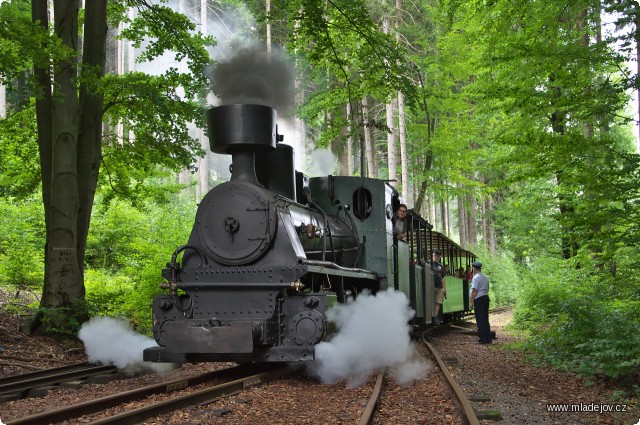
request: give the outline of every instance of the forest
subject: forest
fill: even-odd
[[[300,143],[300,166],[311,171],[315,152],[331,152],[333,174],[375,177],[392,181],[409,207],[426,217],[433,227],[478,254],[491,281],[492,305],[515,305],[515,328],[528,336],[524,347],[558,368],[626,381],[640,394],[640,335],[635,328],[640,321],[640,212],[638,136],[640,5],[636,0],[420,0],[219,0],[88,0],[5,0],[0,3],[0,287],[10,293],[34,293],[33,304],[2,304],[0,312],[14,310],[34,316],[27,331],[74,336],[82,322],[94,315],[122,316],[143,334],[151,329],[150,299],[159,292],[160,272],[174,248],[188,239],[198,202],[206,191],[224,178],[223,165],[207,149],[204,112],[222,88],[210,86],[210,71],[235,49],[251,48],[286,57],[292,68],[289,95],[292,107],[278,112],[292,123],[289,139]]]

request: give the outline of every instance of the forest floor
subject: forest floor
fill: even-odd
[[[636,425],[640,420],[640,407],[637,399],[630,398],[614,381],[600,381],[590,382],[571,373],[560,373],[547,366],[536,366],[528,354],[513,348],[519,337],[512,334],[505,328],[512,318],[509,312],[491,315],[492,329],[496,330],[498,338],[490,345],[475,345],[476,336],[466,332],[436,332],[429,338],[468,396],[477,412],[500,411],[501,421],[481,419],[481,424],[519,425],[578,424]],[[145,422],[149,424],[228,424],[347,424],[356,423],[369,391],[370,382],[358,388],[345,388],[344,384],[323,384],[302,374],[292,378],[248,390],[234,398],[222,400],[203,407],[188,409]],[[32,301],[28,295],[9,293],[0,288],[0,345],[4,348],[0,355],[0,378],[21,373],[85,361],[87,357],[80,341],[61,341],[43,336],[27,336],[18,330],[30,317],[18,314],[20,304],[24,305]],[[449,388],[442,381],[437,367],[430,361],[427,377],[415,381],[410,385],[398,385],[388,379],[380,414],[375,417],[375,424],[459,424],[461,420]],[[12,401],[0,404],[0,420],[7,421],[48,409],[119,391],[134,385],[144,385],[146,381],[156,383],[160,378],[149,375],[129,380],[117,380],[88,391],[55,390],[43,398]],[[589,410],[597,406],[625,406],[626,412],[610,413],[570,413],[548,412],[548,406],[554,403],[578,404]],[[210,364],[184,365],[160,379],[168,380],[214,367]],[[218,408],[231,412],[220,417],[212,414]],[[424,347],[418,351],[426,357]]]
[[[596,424],[627,425],[640,425],[640,405],[628,387],[617,381],[587,379],[570,372],[560,372],[550,366],[539,364],[534,355],[515,348],[523,338],[508,329],[512,318],[512,311],[490,314],[490,324],[497,337],[492,344],[485,345],[477,344],[477,336],[464,331],[455,333],[449,332],[435,333],[430,340],[442,358],[452,359],[447,366],[470,400],[476,412],[488,413],[499,412],[499,425]],[[551,412],[555,408],[575,409],[582,412]],[[471,321],[466,325],[475,330],[475,321]],[[488,424],[493,422],[485,418],[481,423]],[[595,409],[614,411],[596,412]]]

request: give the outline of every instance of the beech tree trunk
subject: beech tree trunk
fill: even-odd
[[[374,149],[372,141],[371,132],[371,128],[369,120],[369,110],[368,99],[365,95],[362,100],[363,129],[364,134],[365,150],[366,159],[367,167],[366,173],[363,172],[363,176],[371,177],[372,178],[377,177],[377,169],[374,156]]]
[[[83,265],[92,206],[98,178],[101,151],[102,97],[93,93],[89,84],[104,75],[107,27],[106,20],[106,0],[92,0],[87,3],[85,10],[85,28],[82,61],[82,85],[77,86],[78,73],[77,64],[73,59],[55,64],[51,69],[35,68],[34,72],[42,94],[36,100],[36,111],[46,232],[44,285],[40,306],[46,309],[69,308],[81,320],[83,312],[78,307],[85,295]],[[79,8],[77,0],[54,0],[54,22],[55,32],[65,46],[78,52],[78,18]],[[49,27],[47,0],[33,0],[32,5],[32,18],[45,28]],[[41,314],[29,325],[32,331],[39,327]]]
[[[478,241],[477,234],[477,202],[474,196],[469,195],[469,198],[468,198],[470,205],[467,216],[467,228],[468,242],[475,245]]]

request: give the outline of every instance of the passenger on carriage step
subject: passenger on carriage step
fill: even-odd
[[[444,278],[444,270],[442,264],[440,263],[442,255],[441,251],[437,250],[433,250],[431,267],[434,273],[435,301],[435,316],[432,322],[438,325],[442,323],[439,317],[444,299],[446,295],[446,284]]]
[[[393,234],[396,239],[401,240],[405,240],[405,236],[407,227],[407,222],[406,218],[408,207],[404,204],[400,204],[398,208],[394,219],[393,228]]]
[[[492,342],[489,319],[489,297],[488,293],[489,289],[489,279],[481,272],[482,264],[479,262],[472,262],[474,276],[472,282],[470,296],[470,305],[474,310],[476,320],[478,329],[478,344],[488,344]]]

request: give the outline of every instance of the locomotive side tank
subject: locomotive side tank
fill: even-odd
[[[293,151],[284,144],[277,147],[276,111],[268,106],[235,104],[217,107],[208,111],[210,146],[213,152],[232,155],[231,180],[214,187],[200,202],[188,243],[176,249],[163,274],[169,294],[156,297],[153,303],[153,332],[159,346],[144,350],[144,360],[166,362],[209,361],[305,361],[314,359],[314,346],[327,335],[326,310],[335,299],[343,301],[349,293],[366,286],[376,292],[380,286],[380,274],[359,268],[363,242],[355,227],[353,215],[346,210],[341,214],[326,210],[311,200],[308,180],[293,170]],[[284,158],[285,167],[263,167],[274,158]],[[258,168],[261,179],[256,174],[256,160],[261,164]]]

